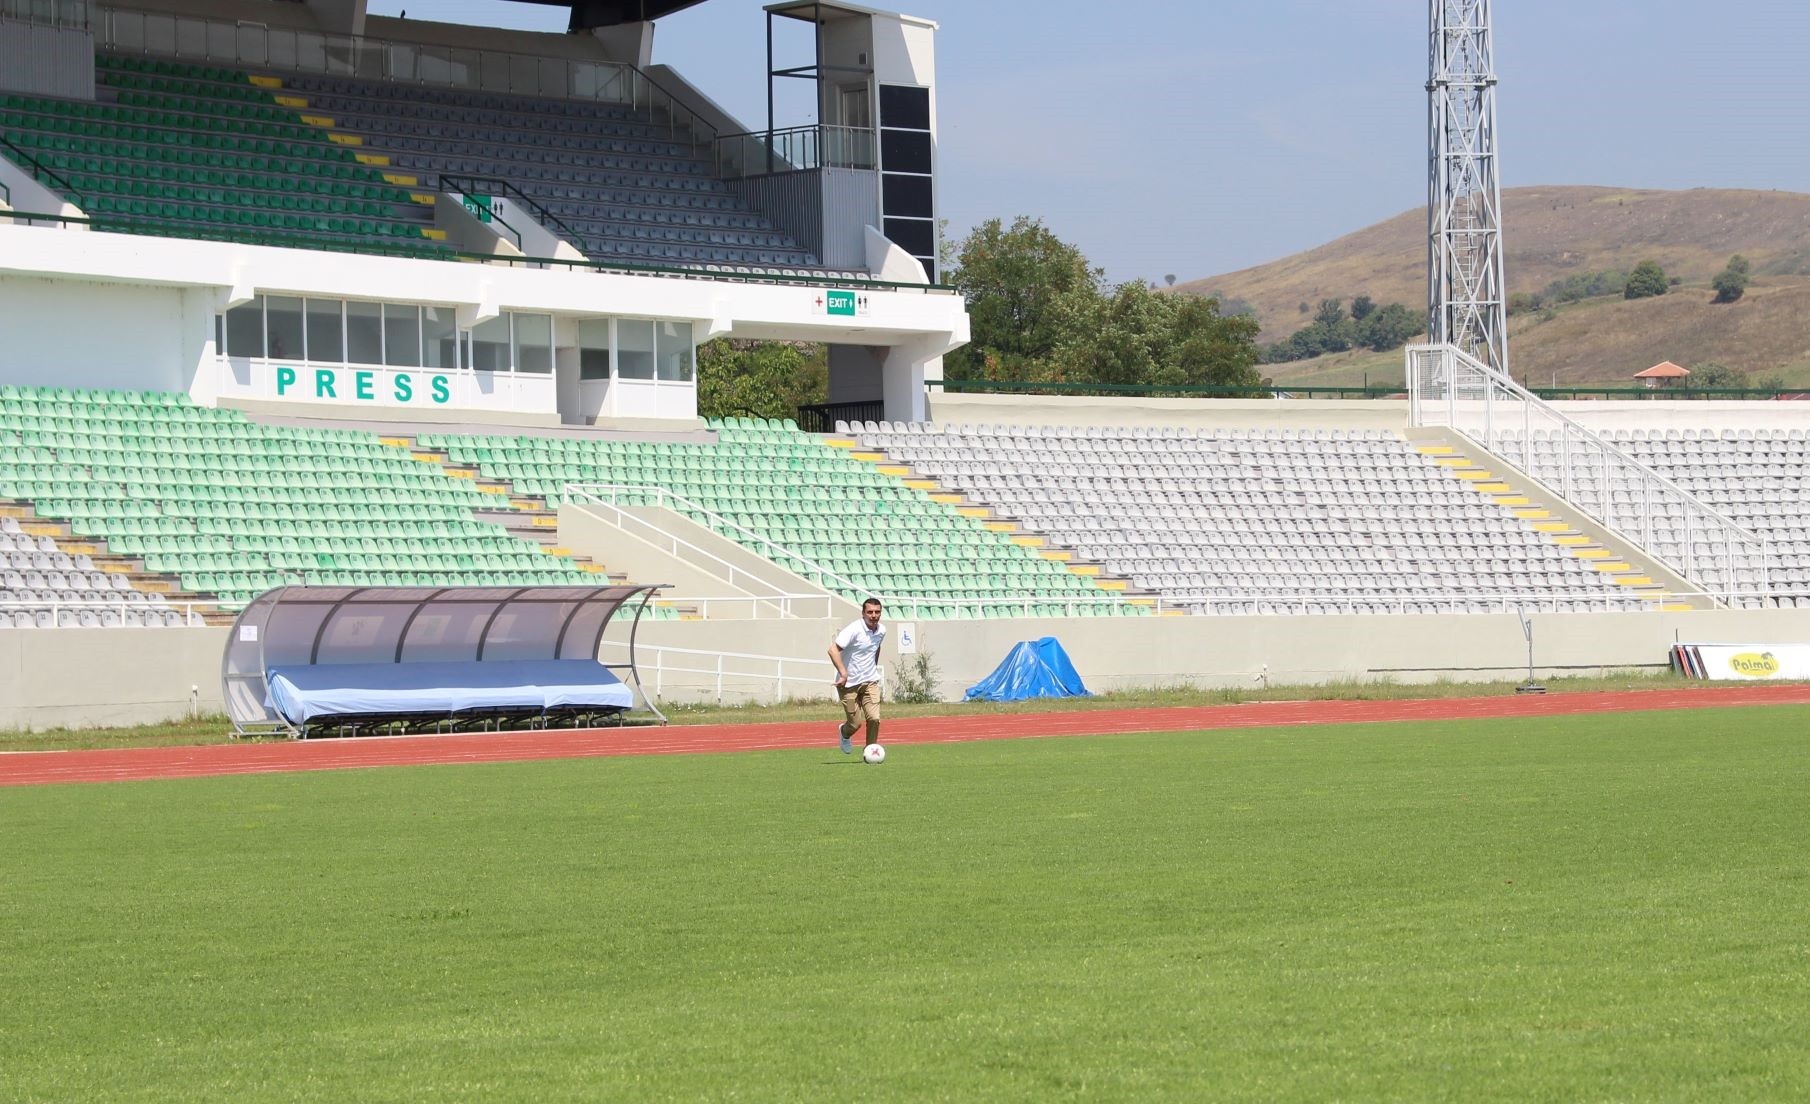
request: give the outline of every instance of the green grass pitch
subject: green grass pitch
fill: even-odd
[[[0,790],[0,1100],[1203,1100],[1786,1100],[1810,1094],[1810,708],[1774,707],[1535,720],[1354,726],[898,747],[878,769],[823,751],[439,767]]]

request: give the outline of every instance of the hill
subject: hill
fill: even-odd
[[[1618,380],[1663,358],[1688,365],[1716,360],[1758,376],[1781,372],[1794,382],[1810,379],[1810,335],[1800,323],[1810,305],[1810,194],[1715,189],[1666,191],[1569,186],[1508,189],[1504,194],[1505,267],[1510,293],[1535,292],[1564,277],[1609,269],[1627,270],[1643,259],[1653,259],[1684,283],[1659,299],[1631,301],[1609,296],[1510,319],[1510,356],[1516,375],[1549,384],[1555,372],[1560,384]],[[1307,251],[1260,266],[1179,284],[1176,290],[1241,299],[1252,304],[1264,326],[1263,341],[1278,340],[1309,320],[1298,304],[1368,293],[1377,302],[1401,301],[1418,310],[1425,300],[1425,215],[1418,208]],[[1357,382],[1365,369],[1399,373],[1400,354],[1341,355],[1265,369],[1279,379],[1321,382]],[[1708,282],[1737,251],[1750,259],[1757,275],[1745,298],[1734,305],[1712,305]]]

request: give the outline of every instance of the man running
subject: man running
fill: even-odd
[[[861,617],[844,628],[837,634],[828,650],[829,657],[838,672],[834,682],[847,720],[839,726],[839,747],[844,754],[853,752],[852,736],[865,720],[865,743],[870,746],[879,743],[881,678],[877,658],[887,630],[880,622],[883,605],[877,598],[867,598],[862,606]]]

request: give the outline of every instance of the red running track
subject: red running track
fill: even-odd
[[[681,726],[388,737],[175,747],[0,753],[0,785],[117,781],[432,764],[516,762],[629,755],[695,753],[829,747],[836,720],[830,707],[821,722]],[[888,744],[940,743],[978,740],[1323,724],[1569,715],[1666,709],[1810,703],[1810,685],[1742,685],[1681,690],[1571,693],[1542,696],[1501,696],[1453,699],[1277,702],[1214,706],[1127,709],[898,719],[885,723]]]

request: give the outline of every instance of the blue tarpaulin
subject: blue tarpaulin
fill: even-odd
[[[297,665],[268,670],[268,703],[291,724],[302,725],[319,716],[394,714],[450,714],[474,710],[516,708],[554,709],[587,707],[628,709],[632,704],[632,692],[611,672],[593,660],[543,660],[527,661]]]
[[[966,691],[965,700],[1012,701],[1050,697],[1091,696],[1060,643],[1054,636],[1016,644],[999,666],[986,678]]]

